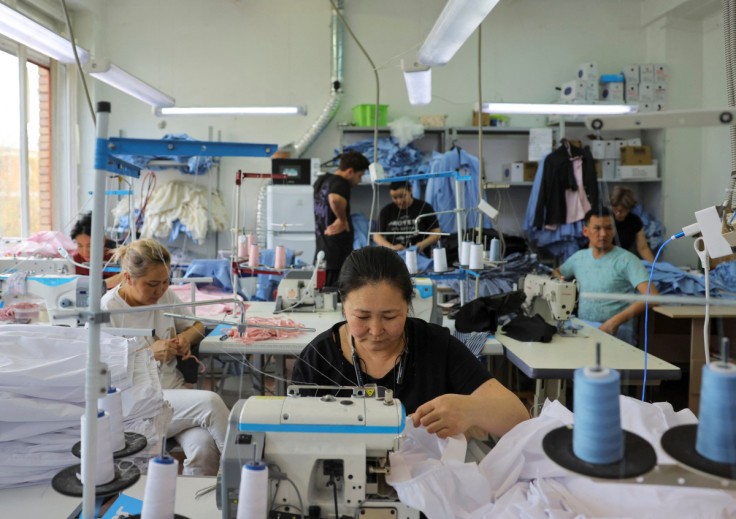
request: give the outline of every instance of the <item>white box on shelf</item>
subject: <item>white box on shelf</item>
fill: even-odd
[[[651,165],[647,165],[617,166],[617,175],[620,180],[635,180],[654,179],[658,178],[658,165],[655,163]]]
[[[638,106],[638,112],[642,113],[643,112],[650,112],[657,111],[657,109],[653,102],[640,102]]]
[[[640,65],[640,83],[647,82],[654,82],[654,65],[650,64]]]
[[[654,72],[654,82],[662,84],[666,83],[668,78],[668,72],[667,68],[665,64],[653,64]]]
[[[606,159],[606,140],[595,140],[590,142],[590,146],[591,154],[594,159]]]
[[[662,104],[666,102],[666,97],[667,91],[665,85],[660,83],[655,83],[654,93],[653,100],[656,103],[662,103]]]
[[[529,135],[528,154],[528,161],[538,161],[544,159],[548,154],[552,152],[553,146],[553,132],[552,128],[532,128]]]
[[[627,146],[641,146],[642,144],[641,138],[633,138],[625,141]]]
[[[597,81],[599,77],[597,62],[590,62],[588,63],[584,63],[579,66],[577,75],[578,79],[583,80],[590,80]]]
[[[626,82],[626,89],[625,99],[627,103],[632,104],[638,103],[640,99],[639,96],[639,83],[630,83]]]
[[[653,82],[642,82],[639,86],[639,102],[650,102],[654,101],[655,86]]]
[[[613,180],[617,179],[617,168],[620,162],[619,160],[609,159],[601,161],[602,180]]]
[[[585,101],[587,93],[587,82],[583,80],[574,80],[562,84],[561,88],[560,99],[568,101]]]
[[[512,163],[504,164],[503,168],[502,181],[505,182],[523,182],[523,177],[524,167],[523,162],[514,162]]]
[[[594,80],[590,80],[585,82],[587,83],[586,90],[586,101],[595,101],[599,100],[600,95],[598,82]]]
[[[620,160],[620,149],[618,141],[612,140],[608,140],[603,142],[606,142],[606,146],[604,158],[609,159]]]
[[[623,72],[624,77],[627,84],[634,83],[638,84],[640,80],[640,69],[639,65],[632,65],[624,67]]]

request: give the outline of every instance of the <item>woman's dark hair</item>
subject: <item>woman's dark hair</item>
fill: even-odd
[[[79,235],[85,235],[92,236],[92,212],[87,212],[80,217],[75,224],[72,230],[70,235],[71,239],[75,239]]]
[[[341,298],[345,299],[351,291],[370,285],[385,282],[399,290],[406,303],[411,307],[413,288],[412,281],[405,263],[395,251],[384,247],[376,246],[368,246],[353,251],[344,262],[340,271],[338,279],[338,288]]]

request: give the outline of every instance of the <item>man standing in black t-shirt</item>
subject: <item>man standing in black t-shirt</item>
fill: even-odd
[[[314,203],[316,246],[316,254],[321,250],[325,252],[326,272],[325,287],[335,287],[340,269],[344,261],[353,249],[353,229],[350,214],[350,191],[353,186],[358,184],[369,165],[368,160],[361,154],[357,152],[346,152],[340,158],[338,169],[334,174],[326,174],[319,176],[314,185]]]
[[[435,212],[430,204],[420,199],[413,199],[411,187],[407,182],[398,181],[390,184],[390,195],[393,201],[380,211],[378,229],[379,233],[386,233],[386,235],[378,234],[373,235],[374,241],[379,245],[399,251],[404,250],[412,245],[416,245],[418,250],[428,256],[431,246],[439,240],[440,236],[436,234],[419,234],[415,231],[440,233],[440,225],[435,215],[420,218],[415,229],[415,220],[418,216]]]

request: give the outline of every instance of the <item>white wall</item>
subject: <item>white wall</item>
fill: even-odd
[[[92,90],[97,98],[112,100],[111,134],[157,139],[167,132],[185,132],[198,139],[207,139],[210,127],[226,141],[289,143],[299,139],[328,100],[330,89],[329,3],[316,0],[274,0],[267,2],[220,0],[130,0],[104,3],[93,24],[83,23],[77,38],[99,56],[109,57],[118,65],[176,98],[178,105],[306,104],[311,114],[304,118],[155,118],[146,105],[97,83]],[[579,63],[596,60],[602,73],[615,73],[625,65],[657,60],[669,64],[671,75],[671,108],[693,108],[714,97],[709,81],[722,65],[722,56],[713,54],[720,31],[697,22],[694,28],[673,21],[641,27],[641,0],[502,0],[482,25],[483,98],[487,100],[549,102],[558,96],[555,86],[573,78]],[[448,65],[433,69],[433,103],[425,107],[409,107],[399,63],[401,57],[412,59],[446,1],[442,0],[345,0],[344,15],[379,69],[381,104],[389,104],[389,119],[435,113],[448,114],[447,125],[469,125],[473,103],[477,100],[477,37],[471,37]],[[700,206],[712,184],[704,180],[693,188],[693,179],[699,170],[728,151],[709,148],[700,155],[700,130],[668,132],[662,145],[666,152],[664,217],[669,230],[690,222],[692,210]],[[361,52],[345,33],[344,99],[333,123],[305,154],[327,160],[339,143],[336,122],[350,122],[353,105],[375,102],[375,78]],[[228,176],[235,170],[269,171],[267,159],[223,159],[221,188],[228,190],[224,198],[230,203]],[[248,183],[246,226],[254,225],[256,184]],[[92,138],[90,125],[83,126],[85,171],[90,171]],[[516,126],[543,124],[541,117],[514,118]],[[80,190],[85,193],[91,183],[90,173],[82,173]]]

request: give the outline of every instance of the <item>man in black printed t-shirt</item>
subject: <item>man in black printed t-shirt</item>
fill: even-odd
[[[421,234],[421,232],[440,233],[440,225],[435,215],[427,216],[419,219],[415,228],[415,220],[418,216],[435,212],[430,204],[420,199],[413,198],[411,187],[408,183],[400,181],[390,183],[390,195],[393,201],[381,210],[379,217],[378,232],[384,234],[373,234],[374,239],[377,244],[397,251],[404,250],[412,245],[416,245],[419,252],[429,256],[431,247],[441,237],[437,234]]]
[[[316,247],[316,254],[321,250],[325,252],[326,272],[325,287],[335,287],[340,269],[344,261],[353,249],[353,229],[350,214],[350,191],[352,187],[360,182],[364,173],[368,169],[369,163],[365,156],[357,152],[346,152],[340,158],[338,169],[334,174],[326,174],[319,176],[314,185],[314,204]]]

